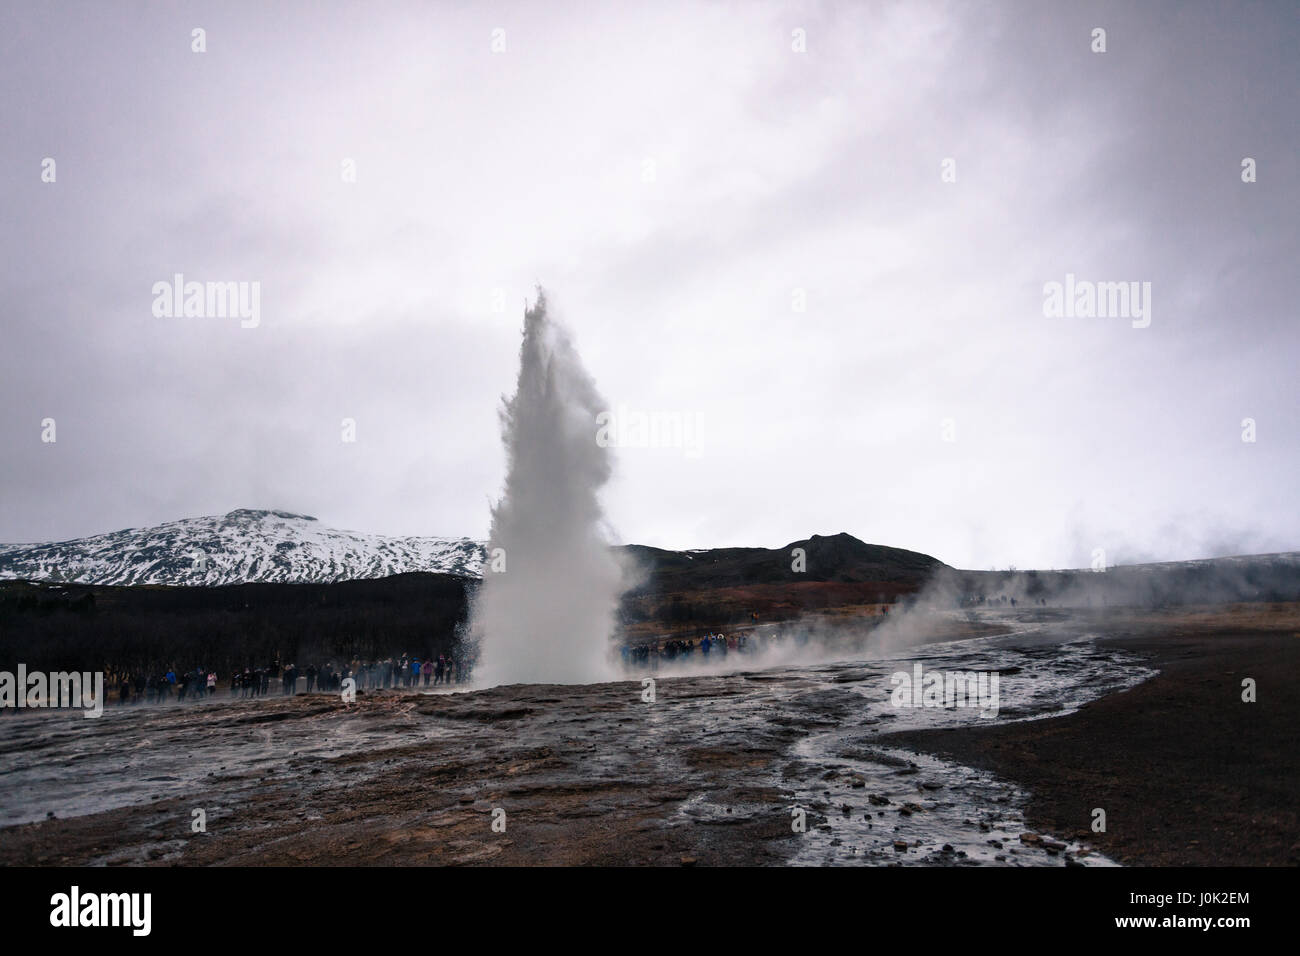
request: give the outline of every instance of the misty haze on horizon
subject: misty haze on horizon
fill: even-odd
[[[623,428],[602,505],[618,541],[671,549],[765,547],[835,533],[931,555],[956,568],[1086,568],[1098,548],[1115,565],[1298,550],[1300,242],[1299,23],[1287,4],[1023,4],[662,4],[642,8],[507,4],[490,9],[231,4],[212,9],[56,3],[0,12],[6,137],[0,143],[0,262],[5,347],[0,352],[0,543],[60,541],[242,509],[278,509],[367,534],[484,539],[506,476],[499,410],[514,387],[525,304],[540,283],[611,413],[686,423],[675,447],[645,447]],[[160,315],[157,287],[182,281],[258,284],[257,317]],[[1048,315],[1044,286],[1121,282],[1149,291],[1140,315]]]

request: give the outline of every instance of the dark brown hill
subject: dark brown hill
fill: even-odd
[[[251,583],[211,587],[78,585],[0,581],[0,668],[22,663],[51,670],[212,666],[224,673],[236,667],[381,658],[406,653],[429,657],[452,649],[478,579],[454,574],[415,572],[382,578],[326,583]],[[672,634],[693,637],[712,629],[788,620],[809,612],[847,617],[880,613],[881,606],[918,590],[944,564],[917,552],[866,544],[846,533],[797,541],[782,548],[731,548],[678,552],[633,545],[622,548],[646,574],[624,598],[621,618],[627,637],[635,641]],[[806,571],[793,571],[796,547],[804,549]]]
[[[624,595],[623,624],[633,641],[670,633],[690,638],[713,628],[762,624],[795,618],[807,613],[837,616],[879,615],[883,607],[919,590],[940,571],[952,570],[935,558],[916,552],[866,543],[846,533],[827,536],[817,535],[777,548],[730,548],[677,552],[633,545],[623,549],[646,574],[641,584]],[[796,549],[802,549],[802,564]]]

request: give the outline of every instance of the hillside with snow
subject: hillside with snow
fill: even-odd
[[[142,529],[130,529],[57,543],[0,544],[0,578],[116,585],[147,584],[209,586],[255,582],[331,582],[382,577],[410,571],[431,571],[478,576],[483,558],[483,544],[468,538],[392,537],[326,528],[313,517],[277,511],[238,509],[225,515],[185,519]]]

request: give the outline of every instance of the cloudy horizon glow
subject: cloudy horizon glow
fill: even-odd
[[[698,455],[675,448],[619,448],[605,509],[621,541],[673,548],[768,546],[841,531],[966,567],[1085,567],[1096,547],[1120,563],[1300,549],[1297,280],[1299,26],[1288,5],[990,3],[698,4],[497,4],[486,10],[442,4],[46,4],[1,13],[4,350],[0,352],[1,542],[61,540],[240,508],[284,509],[358,532],[484,538],[506,472],[497,413],[515,375],[525,302],[540,283],[600,390],[615,408],[695,416],[703,424]],[[153,285],[178,273],[191,280],[260,282],[260,320],[155,317]],[[1151,282],[1151,320],[1044,317],[1043,285],[1066,279]],[[1242,183],[1242,158],[1256,160],[1258,182]],[[1093,28],[1106,29],[1106,53],[1090,50]],[[57,161],[57,181],[41,182],[43,158]],[[191,52],[193,28],[205,29],[206,53]],[[56,420],[57,442],[41,441],[44,418]],[[341,420],[354,419],[356,441],[341,441]]]

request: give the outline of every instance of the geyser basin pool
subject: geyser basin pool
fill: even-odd
[[[1002,720],[1044,718],[1151,674],[1122,651],[1097,646],[1080,631],[1034,629],[999,637],[934,644],[886,657],[658,679],[654,703],[645,702],[641,682],[501,686],[467,693],[361,695],[351,706],[332,694],[111,710],[99,722],[50,711],[14,718],[0,755],[5,821],[52,819],[31,828],[8,829],[0,846],[0,862],[369,863],[677,863],[680,855],[718,863],[999,863],[1061,865],[1066,855],[1020,844],[1019,794],[1009,784],[962,768],[898,754],[882,735],[939,720],[980,720],[968,713],[892,708],[889,676],[922,656],[927,667],[1004,668]],[[200,839],[188,829],[192,808],[206,808],[209,831]],[[807,832],[792,833],[791,808],[807,810]],[[491,813],[499,807],[509,816],[505,835],[491,830]]]

